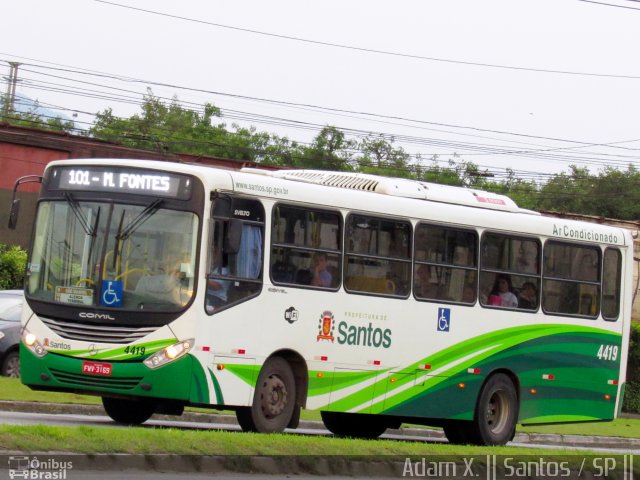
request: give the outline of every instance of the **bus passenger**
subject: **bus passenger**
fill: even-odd
[[[474,303],[476,300],[476,290],[474,286],[473,286],[468,285],[464,287],[463,293],[461,301],[465,303]]]
[[[518,300],[516,296],[513,292],[510,276],[503,274],[497,274],[494,285],[488,299],[489,305],[499,306],[507,308],[516,308],[518,305]]]
[[[535,310],[537,307],[537,290],[535,285],[531,282],[525,282],[522,286],[519,293],[518,306],[519,308]]]
[[[313,255],[312,264],[312,272],[313,276],[311,280],[311,285],[320,287],[329,288],[332,286],[332,281],[333,281],[331,273],[327,269],[327,261],[326,254],[322,253],[317,253]]]
[[[440,291],[438,284],[432,282],[431,267],[423,264],[418,267],[416,271],[415,287],[417,296],[424,298],[435,299],[440,298],[439,289]]]

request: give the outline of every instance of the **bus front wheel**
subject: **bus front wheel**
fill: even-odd
[[[118,398],[102,397],[103,406],[106,412],[111,419],[118,423],[129,425],[140,425],[149,419],[154,413],[157,406],[154,401],[148,400],[122,399]]]
[[[260,373],[255,389],[254,397],[251,407],[237,408],[236,415],[239,423],[243,431],[266,433],[282,432],[291,422],[294,416],[296,405],[296,388],[294,375],[288,362],[281,357],[273,357],[265,363]]]

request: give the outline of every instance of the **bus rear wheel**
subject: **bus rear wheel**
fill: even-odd
[[[110,418],[116,422],[127,425],[140,425],[149,419],[154,413],[157,407],[156,402],[149,400],[125,399],[106,397],[102,397],[103,407]]]
[[[293,420],[296,407],[296,388],[294,375],[290,366],[287,361],[279,357],[273,357],[265,363],[260,373],[255,389],[253,402],[251,406],[237,409],[236,413],[237,419],[243,431],[266,433],[282,432]]]
[[[503,445],[513,439],[518,416],[518,398],[514,384],[507,375],[499,373],[490,377],[482,388],[477,404],[471,431],[467,432],[467,439],[470,443],[489,446],[496,445]]]
[[[321,417],[325,426],[329,431],[338,436],[345,437],[366,438],[370,439],[377,438],[385,432],[389,426],[387,420],[383,417],[375,415],[361,414],[355,414],[336,412],[321,411]]]

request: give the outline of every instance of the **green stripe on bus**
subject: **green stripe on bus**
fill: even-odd
[[[215,375],[213,371],[210,368],[208,369],[210,378],[211,378],[214,389],[214,391],[216,398],[215,404],[221,405],[224,404],[224,399],[222,391],[220,384]]]
[[[137,344],[133,344],[113,349],[101,350],[90,349],[72,350],[49,350],[49,352],[61,355],[80,358],[86,358],[94,360],[109,360],[113,361],[134,359],[139,360],[145,358],[159,350],[168,346],[172,345],[177,342],[177,339],[165,339]],[[133,355],[124,351],[134,347],[136,352],[143,347],[145,352],[144,355]]]
[[[488,333],[452,346],[401,368],[395,369],[393,373],[377,372],[380,377],[376,382],[327,405],[329,409],[339,411],[356,411],[376,413],[392,413],[404,404],[410,402],[416,397],[424,397],[426,393],[432,393],[451,388],[451,383],[462,381],[459,375],[465,375],[469,367],[480,368],[487,372],[497,368],[515,368],[523,378],[532,377],[542,378],[543,370],[532,370],[526,356],[537,355],[542,368],[550,368],[562,378],[582,378],[603,383],[610,377],[617,378],[619,362],[610,362],[610,368],[604,368],[601,361],[596,357],[597,347],[603,343],[619,345],[622,335],[593,327],[562,325],[536,325],[510,328]],[[320,395],[330,392],[337,395],[347,387],[336,389],[334,383],[318,389],[310,388],[309,395]],[[578,362],[579,367],[562,367],[562,358],[558,355],[569,355]],[[480,387],[479,376],[472,376],[465,379],[477,383],[476,390]],[[433,366],[429,372],[420,367],[426,364]],[[411,384],[423,383],[419,389]],[[468,417],[473,412],[469,411],[463,414]],[[594,386],[583,386],[595,390]],[[474,405],[468,405],[467,409],[472,409]],[[425,414],[429,409],[425,405]],[[477,392],[471,397],[476,398]],[[395,381],[391,383],[392,376]]]

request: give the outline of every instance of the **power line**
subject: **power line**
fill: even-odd
[[[620,155],[614,156],[621,159],[614,162],[611,158],[603,159],[598,156],[614,157],[608,154],[592,153],[590,157],[571,155],[562,155],[552,152],[556,151],[599,146],[632,150],[638,150],[611,144],[598,144],[546,137],[539,137],[508,132],[455,125],[447,125],[448,128],[481,130],[485,133],[541,139],[571,143],[572,147],[549,147],[511,140],[508,142],[538,146],[542,148],[516,150],[512,147],[461,142],[439,139],[382,133],[377,133],[387,139],[396,139],[402,143],[452,149],[449,153],[425,153],[409,155],[411,159],[419,156],[452,155],[457,151],[464,155],[495,155],[508,155],[525,158],[547,160],[569,161],[595,165],[624,165],[631,159],[639,159],[631,156],[624,158]],[[93,82],[89,82],[85,79],[79,80],[50,73],[42,73],[37,70],[25,69],[30,73],[86,85],[90,85],[107,91],[85,88],[29,78],[30,82],[43,84],[38,87],[45,92],[52,89],[76,96],[81,95],[139,105],[144,94],[136,91]],[[320,130],[323,125],[271,116],[262,115],[221,108],[224,118],[306,129]],[[40,69],[64,71],[71,74],[90,75],[122,81],[142,83],[141,80],[120,77],[110,74],[73,70],[69,68],[62,69],[29,64]],[[354,112],[311,105],[305,107],[331,112],[337,110],[355,115],[363,115],[374,119],[390,117],[363,112]],[[298,108],[302,105],[244,96],[245,99]],[[343,132],[358,136],[367,136],[375,132],[337,127]],[[484,138],[490,137],[448,131],[450,134]],[[416,120],[402,119],[403,121],[433,125],[436,122],[425,122]],[[199,107],[188,109],[201,113],[203,108]],[[174,85],[173,88],[188,90],[192,89]],[[416,128],[435,130],[422,125]],[[158,82],[150,82],[153,85],[165,85]],[[220,94],[220,92],[208,92],[212,94]],[[226,95],[237,97],[231,93]],[[189,103],[181,100],[181,104]],[[78,110],[64,108],[73,111]]]
[[[190,87],[156,81],[138,79],[103,73],[92,73],[87,71],[63,69],[27,64],[34,67],[45,68],[83,75],[91,75],[114,79],[125,82],[132,82],[193,92],[224,96],[233,98],[289,107],[309,108],[331,113],[357,115],[369,119],[379,118],[389,120],[408,122],[420,125],[431,125],[439,127],[451,128],[476,131],[484,133],[488,133],[526,138],[564,142],[580,145],[588,144],[593,142],[571,140],[551,137],[531,135],[513,132],[469,126],[451,124],[413,119],[398,116],[378,114],[368,112],[358,111],[300,103],[234,94],[212,90]]]
[[[612,4],[591,0],[577,0],[583,2],[597,4],[612,7],[622,8],[627,9],[636,10],[640,10],[640,8],[636,8],[627,6]],[[635,2],[639,0],[626,0],[629,1],[633,1]],[[99,1],[101,0],[97,0],[95,1]]]
[[[631,79],[640,79],[640,76],[628,75],[570,71],[505,65],[447,59],[368,48],[342,44],[325,41],[315,40],[281,34],[267,32],[246,28],[233,26],[166,13],[117,3],[104,0],[93,0],[99,3],[159,16],[200,24],[258,35],[336,48],[345,49],[362,52],[427,61],[457,64],[461,65],[533,72],[583,76]]]

